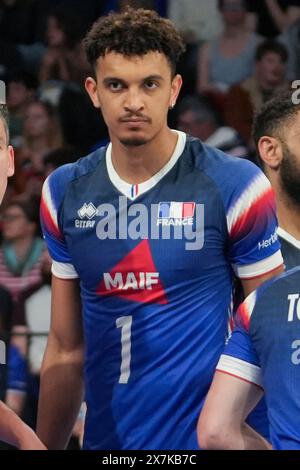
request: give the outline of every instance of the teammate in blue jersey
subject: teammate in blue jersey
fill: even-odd
[[[265,392],[270,424],[270,437],[273,448],[279,450],[300,450],[300,392],[299,388],[300,376],[300,268],[297,267],[269,281],[248,296],[239,309],[236,318],[236,327],[228,344],[218,364],[216,373],[199,421],[199,441],[202,446],[209,449],[255,449],[264,448],[264,439],[244,424],[245,417]]]
[[[217,363],[224,346],[231,303],[234,275],[240,278],[246,294],[283,269],[279,244],[275,237],[276,223],[273,194],[268,180],[256,166],[203,145],[199,140],[170,129],[167,124],[168,109],[174,106],[181,87],[181,77],[176,74],[176,62],[184,48],[180,37],[171,22],[150,11],[130,9],[125,13],[99,18],[85,39],[85,49],[96,74],[86,79],[86,88],[95,106],[101,109],[110,133],[111,143],[73,164],[59,168],[44,183],[41,209],[42,227],[53,260],[52,309],[52,324],[42,369],[38,424],[38,434],[50,448],[64,448],[83,396],[83,381],[87,406],[84,442],[85,449],[197,449],[196,423]]]
[[[4,441],[14,446],[24,450],[41,450],[46,448],[43,445],[32,430],[11,410],[2,402],[0,402],[0,440]],[[13,148],[8,143],[9,139],[8,124],[8,118],[7,109],[4,104],[0,104],[0,202],[1,204],[7,185],[7,178],[14,174],[14,155]],[[4,352],[2,346],[0,349],[0,353]],[[1,358],[0,363],[3,364],[3,358]]]
[[[300,162],[299,139],[300,114],[299,89],[279,94],[271,100],[265,103],[261,110],[255,116],[253,129],[254,139],[261,166],[269,179],[274,190],[279,226],[277,231],[281,245],[282,254],[287,271],[288,270],[300,265]]]
[[[295,283],[294,291],[299,290],[299,272],[274,283],[268,288],[269,296],[275,294],[269,303],[261,299],[260,290],[254,310],[254,296],[249,299],[252,308],[247,310],[247,301],[241,309],[241,314],[247,317],[255,310],[256,314],[251,316],[251,326],[247,327],[247,334],[242,335],[239,329],[234,334],[225,354],[246,361],[246,363],[235,361],[239,364],[241,375],[232,373],[245,379],[244,370],[255,370],[249,368],[248,361],[252,364],[253,355],[246,355],[254,349],[258,355],[258,362],[261,366],[263,374],[263,383],[269,407],[272,433],[271,437],[275,448],[299,447],[298,425],[295,420],[299,420],[300,409],[298,388],[294,389],[293,385],[297,379],[297,368],[288,363],[290,367],[284,368],[280,359],[277,364],[281,369],[272,376],[263,372],[271,365],[271,360],[275,355],[271,343],[273,337],[282,333],[287,335],[292,334],[296,336],[299,329],[297,322],[292,325],[285,324],[285,319],[280,317],[276,320],[278,312],[284,314],[288,297],[287,289]],[[261,164],[271,182],[275,193],[280,227],[277,232],[283,247],[282,253],[287,270],[300,265],[299,244],[300,165],[299,140],[300,106],[296,99],[298,91],[286,91],[265,104],[257,113],[254,120],[253,134]],[[247,393],[257,392],[257,388],[242,383],[235,385],[236,379],[217,373],[215,380],[201,419],[202,425],[199,429],[201,443],[207,446],[245,445],[231,433],[231,429],[221,421],[226,418],[221,414],[217,421],[212,421],[216,415],[212,414],[213,409],[218,412],[218,404],[212,400],[219,400],[218,393],[224,398],[224,388],[235,387],[225,411],[226,417],[239,433],[241,424],[230,416],[232,406],[236,405],[231,399],[247,399]],[[282,356],[286,356],[289,347],[286,342],[278,340],[277,346]],[[280,395],[280,406],[285,415],[281,425],[277,415]],[[265,318],[269,323],[274,316],[274,320],[269,324],[270,332],[261,323]],[[234,347],[240,343],[244,349],[243,353]],[[231,443],[224,441],[230,433],[232,437]],[[224,360],[218,366],[218,370],[223,370]],[[276,385],[285,383],[285,391]],[[228,430],[228,435],[224,436],[222,429]],[[241,343],[246,335],[248,343]],[[225,366],[229,364],[228,359],[225,355]],[[263,352],[260,342],[268,353]],[[240,393],[245,393],[245,397],[239,397]],[[279,311],[280,301],[283,306]],[[241,414],[235,419],[242,419]],[[290,430],[295,438],[290,437]],[[251,445],[257,445],[254,440]],[[287,402],[291,399],[291,405]],[[218,426],[217,430],[212,428]],[[221,443],[216,441],[222,439]]]

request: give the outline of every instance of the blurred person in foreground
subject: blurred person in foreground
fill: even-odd
[[[18,416],[1,402],[0,403],[0,439],[14,446],[24,450],[40,450],[45,449],[45,447],[30,428],[26,424],[22,422]],[[7,177],[13,176],[14,170],[14,155],[13,148],[8,143],[8,120],[6,107],[2,103],[0,106],[0,201],[2,201],[7,184]]]

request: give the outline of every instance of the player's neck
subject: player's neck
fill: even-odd
[[[121,179],[131,184],[139,184],[148,180],[162,169],[170,159],[176,147],[178,135],[167,127],[151,141],[144,145],[138,146],[126,146],[120,143],[117,139],[111,138],[112,144],[112,162],[115,169]]]
[[[300,224],[299,207],[290,203],[290,204],[283,198],[278,197],[276,202],[277,206],[278,219],[280,227],[295,238],[295,239],[300,240]]]

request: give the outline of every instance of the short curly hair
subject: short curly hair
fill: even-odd
[[[94,69],[97,59],[110,52],[116,52],[128,57],[133,56],[141,56],[148,53],[157,51],[164,54],[167,58],[170,64],[174,76],[176,72],[176,65],[180,57],[185,50],[185,46],[182,37],[170,20],[160,17],[156,12],[151,10],[127,8],[123,13],[110,13],[109,15],[101,17],[95,22],[83,41],[85,51],[89,62]]]
[[[295,103],[293,99],[293,94],[296,90],[287,90],[278,94],[270,100],[268,101],[255,113],[253,123],[252,134],[256,147],[259,159],[259,164],[263,169],[263,163],[259,155],[258,147],[260,139],[264,136],[269,136],[277,138],[281,136],[282,132],[287,128],[292,120],[296,117],[300,110],[300,103]]]

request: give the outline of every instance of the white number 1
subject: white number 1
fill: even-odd
[[[116,320],[116,324],[117,328],[121,328],[121,356],[122,360],[121,362],[119,383],[123,384],[127,384],[130,376],[131,351],[131,336],[132,316],[124,316],[126,317],[121,317]]]

